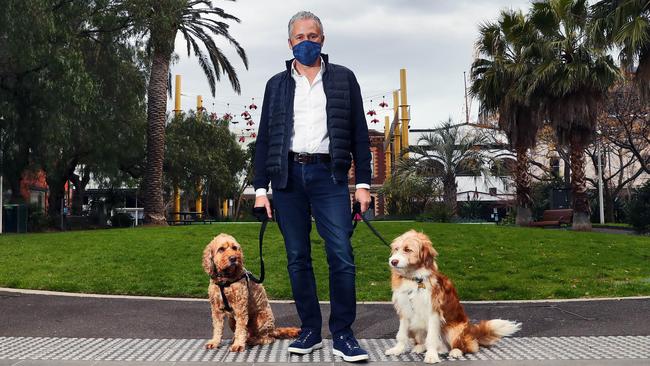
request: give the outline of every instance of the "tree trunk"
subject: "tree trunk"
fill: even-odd
[[[530,178],[528,171],[528,167],[529,165],[525,147],[519,147],[516,149],[517,159],[515,177],[517,208],[516,225],[521,226],[528,226],[532,219],[531,201]]]
[[[144,184],[144,224],[161,225],[166,225],[165,210],[162,187],[163,181],[163,164],[164,158],[167,93],[170,54],[154,50],[148,90],[147,121],[147,147],[146,168]]]
[[[586,188],[586,182],[584,168],[584,146],[579,137],[572,136],[570,142],[571,183],[572,187],[573,205],[574,214],[573,219],[572,229],[582,231],[591,231],[592,225],[590,219],[590,210]]]
[[[74,185],[75,189],[74,194],[72,198],[72,214],[77,215],[81,215],[83,210],[83,198],[85,194],[85,189],[88,184],[90,179],[90,175],[87,169],[84,167],[81,177],[73,173],[70,177],[70,182]]]
[[[458,216],[457,215],[457,187],[455,178],[455,174],[449,174],[445,176],[443,183],[444,190],[443,199],[445,205],[448,209],[450,214],[454,217]]]
[[[47,181],[49,190],[48,199],[48,214],[51,218],[56,219],[61,215],[62,209],[62,203],[61,201],[64,197],[65,192],[64,187],[64,183],[58,182],[48,179]]]
[[[45,172],[49,192],[48,199],[48,215],[53,218],[58,218],[61,214],[63,208],[61,200],[65,197],[65,185],[69,178],[72,176],[77,165],[77,160],[73,158],[69,160],[61,158],[55,166]]]

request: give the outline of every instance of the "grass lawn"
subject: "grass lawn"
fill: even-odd
[[[650,238],[640,236],[573,232],[564,230],[534,229],[485,225],[439,224],[412,222],[376,222],[375,227],[387,238],[391,239],[411,228],[422,231],[431,236],[438,252],[440,269],[454,281],[462,299],[468,300],[573,298],[650,295]],[[7,287],[93,293],[195,297],[206,297],[208,279],[201,267],[202,249],[211,238],[221,232],[231,233],[244,246],[247,268],[258,275],[259,269],[257,242],[259,224],[233,224],[195,225],[179,227],[120,229],[39,234],[0,235],[0,287]],[[389,252],[372,234],[361,222],[353,238],[357,270],[358,300],[391,300],[388,260]],[[265,238],[266,288],[271,298],[278,299],[291,299],[291,292],[287,275],[284,248],[276,223],[271,223]],[[314,229],[312,235],[313,255],[320,300],[328,299],[327,265],[322,241]]]

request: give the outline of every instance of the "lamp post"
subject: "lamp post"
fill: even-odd
[[[596,147],[598,170],[597,168],[598,174],[598,192],[599,212],[600,224],[605,224],[604,215],[604,209],[603,200],[604,202],[603,193],[603,185],[602,166],[601,149],[602,151],[601,131],[597,129],[597,136]]]

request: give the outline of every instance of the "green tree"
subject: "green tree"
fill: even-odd
[[[584,148],[592,140],[599,112],[609,89],[619,78],[620,74],[612,58],[601,49],[595,48],[587,33],[588,5],[586,0],[548,0],[534,3],[531,12],[531,21],[539,32],[541,40],[538,44],[542,60],[535,69],[535,80],[530,86],[531,93],[542,89],[545,94],[545,108],[561,145],[569,145],[570,151],[571,179],[574,211],[573,226],[574,230],[590,230],[591,226],[584,168]]]
[[[412,168],[408,160],[400,160],[397,165],[394,173],[383,184],[379,192],[387,197],[387,210],[391,215],[398,216],[416,216],[426,211],[440,194],[439,189],[441,185],[437,175],[433,176]]]
[[[479,29],[480,34],[476,44],[478,56],[472,65],[472,78],[471,93],[481,101],[480,113],[486,117],[497,115],[500,129],[505,132],[517,158],[514,178],[516,190],[517,216],[516,221],[517,225],[526,225],[532,221],[530,180],[528,150],[534,146],[537,132],[543,121],[540,95],[528,95],[527,90],[533,74],[533,70],[536,60],[536,34],[529,21],[521,11],[504,10],[497,21],[482,24]]]
[[[632,225],[635,229],[637,231],[641,233],[646,233],[650,232],[650,180],[649,180],[635,192],[633,198],[629,203],[629,208],[628,223]]]
[[[255,147],[255,142],[250,142],[247,146],[244,159],[245,163],[242,169],[242,176],[241,183],[238,187],[234,197],[235,205],[233,216],[235,220],[239,218],[241,213],[242,205],[243,195],[245,188],[249,186],[253,186],[254,165]]]
[[[9,3],[2,17],[4,63],[1,70],[0,88],[8,113],[0,112],[7,123],[2,126],[10,137],[3,149],[6,160],[12,161],[9,173],[13,193],[17,195],[21,174],[26,168],[41,169],[45,171],[49,188],[49,209],[51,216],[60,213],[65,183],[70,180],[82,191],[91,173],[100,175],[107,172],[109,166],[119,167],[126,161],[137,161],[143,136],[143,122],[145,78],[135,49],[124,34],[109,29],[120,27],[113,23],[117,18],[106,14],[106,2],[25,1]],[[81,178],[74,171],[81,166]]]
[[[241,173],[245,164],[245,153],[239,146],[236,140],[236,136],[229,131],[223,121],[212,121],[204,116],[205,113],[191,113],[177,115],[166,128],[165,174],[169,192],[173,186],[178,186],[191,196],[197,195],[196,182],[202,182],[208,193],[219,203],[222,199],[235,197]]]
[[[147,37],[147,48],[151,56],[151,62],[147,98],[147,128],[146,169],[144,185],[144,210],[146,223],[166,225],[162,190],[165,141],[165,130],[170,61],[174,50],[174,44],[177,34],[182,35],[186,42],[188,55],[193,52],[206,76],[214,97],[217,81],[225,74],[236,92],[240,93],[240,86],[235,68],[217,45],[214,38],[225,38],[234,48],[246,67],[248,63],[245,51],[229,33],[229,25],[223,21],[231,20],[239,23],[239,19],[221,9],[212,6],[212,1],[206,0],[125,0],[118,2],[118,8],[123,9],[134,24],[133,31],[137,34]]]
[[[464,132],[460,126],[452,125],[452,120],[447,120],[442,126],[431,133],[423,135],[418,141],[417,145],[411,145],[407,151],[411,153],[408,158],[402,158],[403,162],[399,166],[397,170],[401,175],[417,175],[429,178],[432,182],[436,178],[442,182],[443,192],[443,201],[452,215],[457,215],[457,192],[456,175],[461,174],[467,174],[475,176],[489,177],[490,173],[488,168],[490,159],[481,148],[489,142],[489,136],[478,131]]]
[[[650,0],[601,0],[592,5],[591,35],[600,46],[619,50],[618,57],[621,63],[626,69],[631,70],[636,66],[635,80],[645,100],[650,99]]]

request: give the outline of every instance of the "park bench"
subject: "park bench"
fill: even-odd
[[[545,210],[542,216],[542,220],[540,221],[531,222],[529,225],[533,227],[541,227],[554,226],[571,225],[572,221],[573,213],[573,209],[556,209],[552,210]]]
[[[218,222],[217,220],[206,218],[206,215],[199,212],[188,211],[186,212],[170,212],[167,221],[168,225],[176,225],[180,224],[184,225],[193,224],[197,223],[210,224]],[[176,219],[176,215],[178,215],[178,219]]]

